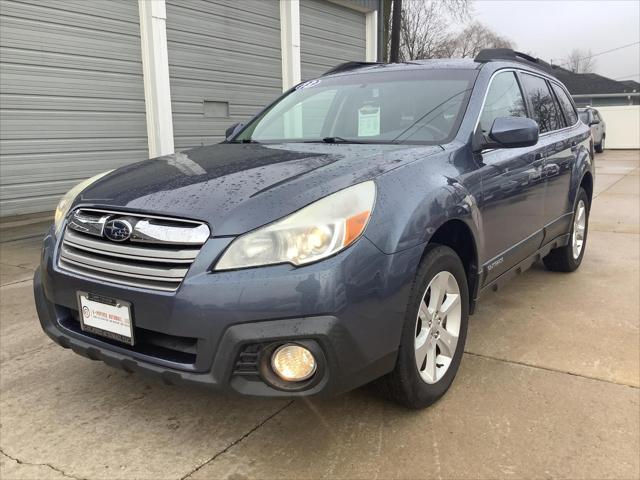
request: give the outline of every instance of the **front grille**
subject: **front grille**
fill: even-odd
[[[73,273],[111,283],[136,287],[167,291],[176,291],[210,233],[207,226],[199,222],[93,209],[80,209],[72,214],[63,235],[58,262],[59,267]],[[115,220],[123,220],[131,228],[130,237],[123,241],[113,241],[104,236],[105,223]]]

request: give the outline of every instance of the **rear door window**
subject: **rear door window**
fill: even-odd
[[[496,75],[493,79],[489,88],[480,119],[480,127],[484,133],[489,133],[496,118],[501,117],[526,117],[525,103],[517,80],[513,72],[504,72]]]
[[[551,93],[555,107],[557,120],[558,122],[557,128],[563,128],[568,126],[567,120],[563,113],[562,108],[557,97],[553,92],[552,83],[547,80],[547,85]]]
[[[569,126],[574,125],[577,121],[577,115],[573,104],[565,91],[561,87],[557,85],[552,83],[552,87],[556,95],[568,124]]]
[[[531,110],[530,115],[538,124],[540,129],[540,133],[550,132],[558,129],[564,127],[564,122],[560,115],[556,104],[550,91],[546,81],[544,78],[533,75],[522,73],[521,76],[525,93],[528,99]]]

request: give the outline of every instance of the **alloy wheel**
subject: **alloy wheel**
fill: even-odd
[[[423,381],[429,384],[433,384],[439,381],[447,372],[456,351],[460,330],[462,311],[460,289],[454,275],[447,271],[443,271],[435,275],[427,287],[420,304],[416,321],[415,336],[415,358],[418,371]]]
[[[584,241],[586,224],[586,206],[583,200],[581,199],[577,206],[574,218],[572,237],[572,250],[574,259],[578,259],[582,251],[584,245]]]

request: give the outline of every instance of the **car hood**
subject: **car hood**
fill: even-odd
[[[89,186],[75,201],[75,205],[108,208],[191,219],[208,222],[214,236],[237,235],[271,222],[340,189],[375,177],[404,164],[443,151],[441,146],[422,146],[359,144],[317,144],[313,143],[279,144],[238,144],[222,143],[165,156],[129,165],[116,170]]]

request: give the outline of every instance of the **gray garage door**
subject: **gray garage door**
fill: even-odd
[[[76,183],[94,174],[148,157],[137,1],[89,0],[24,1],[0,0],[0,7],[0,211],[3,216],[53,210],[60,196]]]
[[[301,0],[300,4],[301,42],[301,72],[303,81],[318,76],[340,63],[348,61],[365,61],[365,14],[324,0]]]
[[[227,126],[247,119],[282,93],[279,0],[241,0],[191,1],[167,0],[167,32],[174,133],[176,150],[222,141]]]

